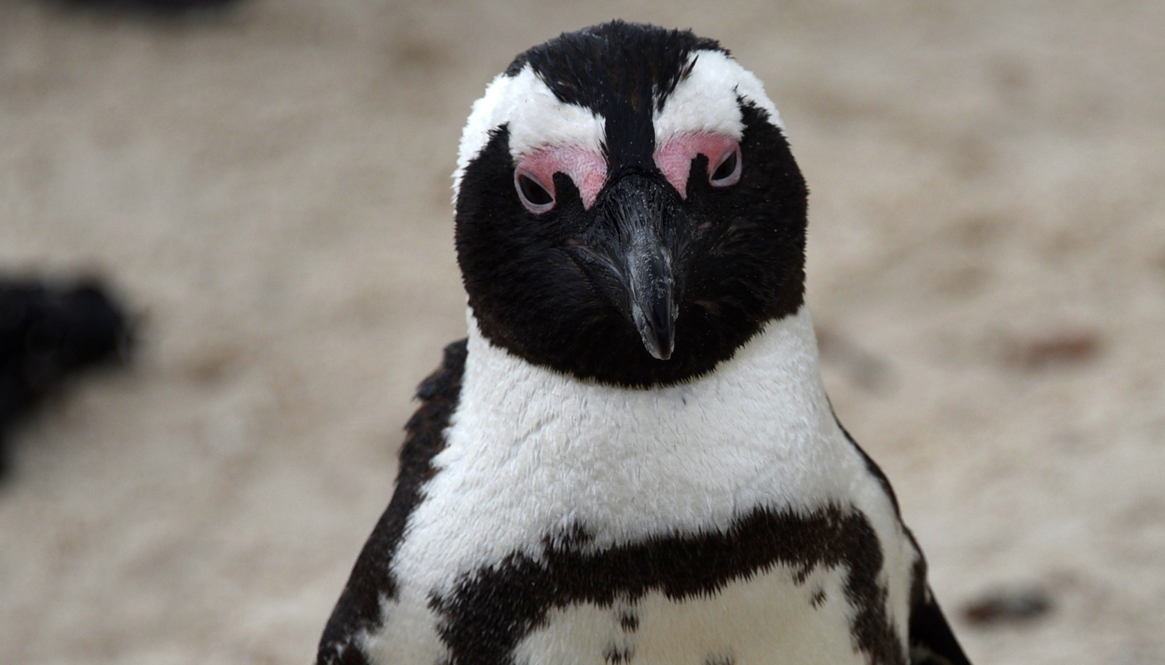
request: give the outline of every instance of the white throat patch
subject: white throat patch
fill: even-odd
[[[402,578],[427,575],[435,562],[450,556],[484,566],[518,550],[538,559],[543,536],[580,524],[592,530],[596,548],[667,533],[727,529],[732,521],[757,505],[811,510],[852,498],[854,486],[870,479],[864,464],[843,436],[831,412],[820,377],[812,323],[804,306],[798,314],[773,322],[710,375],[683,384],[652,390],[622,389],[576,379],[523,361],[483,338],[470,314],[469,352],[459,406],[446,433],[447,448],[432,460],[439,472],[425,488],[426,497],[411,518],[411,528],[451,528],[457,531],[406,543],[399,558],[403,567],[422,561],[426,571],[399,571]],[[466,524],[483,531],[467,539]],[[436,547],[433,551],[410,553],[411,547]],[[441,515],[460,514],[457,521],[442,520]],[[438,587],[438,580],[429,579],[427,588]]]

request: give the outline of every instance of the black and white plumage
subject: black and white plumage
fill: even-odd
[[[814,332],[803,298],[807,193],[775,108],[760,83],[715,42],[683,32],[615,22],[560,36],[519,56],[475,104],[463,135],[455,180],[457,250],[469,299],[469,339],[447,347],[444,364],[418,390],[423,406],[408,424],[396,492],[360,556],[320,642],[318,664],[520,665],[641,663],[675,665],[968,663],[926,585],[924,558],[901,520],[890,484],[836,421],[821,383]]]

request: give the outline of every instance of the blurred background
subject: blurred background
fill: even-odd
[[[452,249],[450,182],[461,127],[471,104],[517,52],[559,33],[615,17],[694,29],[723,43],[767,84],[811,188],[808,296],[819,331],[828,388],[840,418],[895,482],[906,518],[929,556],[933,585],[974,663],[1165,664],[1165,3],[1077,1],[543,2],[241,0],[191,8],[196,2],[1,0],[0,5],[0,274],[105,279],[137,322],[131,363],[66,384],[9,436],[9,473],[0,483],[0,663],[309,663],[322,627],[364,540],[389,499],[413,387],[439,362],[442,345],[464,335],[464,299]]]

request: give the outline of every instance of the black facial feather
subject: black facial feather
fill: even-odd
[[[559,201],[551,211],[535,216],[524,209],[514,189],[508,127],[499,128],[464,172],[456,209],[456,245],[469,301],[482,332],[492,342],[533,363],[585,378],[628,387],[671,384],[707,373],[755,335],[766,322],[796,313],[803,301],[807,188],[781,131],[769,123],[765,110],[740,102],[745,128],[741,146],[744,167],[739,184],[726,188],[713,188],[707,180],[707,159],[702,156],[692,161],[686,202],[671,190],[675,200],[658,203],[675,212],[663,235],[675,241],[675,264],[684,268],[676,275],[678,308],[674,354],[665,362],[649,356],[634,326],[603,296],[574,258],[569,244],[600,234],[617,234],[618,228],[604,228],[600,213],[604,194],[591,210],[585,210],[575,184],[564,173],[554,176]],[[654,163],[647,177],[663,182]]]

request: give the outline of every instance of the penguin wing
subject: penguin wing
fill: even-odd
[[[903,523],[903,528],[916,557],[912,585],[911,615],[909,627],[910,655],[911,665],[970,665],[942,612],[926,580],[927,567],[925,558],[912,533]],[[901,516],[897,499],[887,477],[873,460],[857,443],[834,414],[834,418],[845,437],[863,460],[868,470],[882,487],[900,520]]]
[[[925,562],[916,568],[915,590],[913,594],[909,632],[911,665],[971,665],[959,644],[925,580]]]
[[[406,438],[400,453],[399,470],[393,497],[363,548],[321,637],[316,661],[317,665],[366,665],[370,662],[362,647],[363,638],[381,627],[381,601],[396,596],[397,584],[391,565],[402,538],[409,516],[419,502],[422,485],[434,475],[431,459],[445,447],[444,431],[458,403],[467,352],[467,340],[460,340],[445,347],[442,365],[419,385],[416,395],[422,404],[405,426]]]

